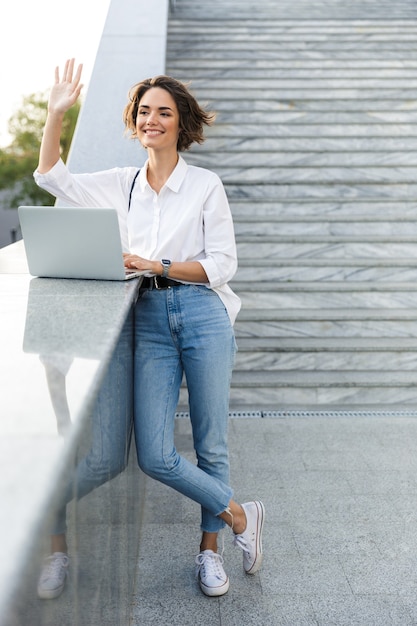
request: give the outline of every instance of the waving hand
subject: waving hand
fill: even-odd
[[[81,83],[82,64],[78,65],[76,72],[74,74],[74,58],[66,61],[61,79],[58,66],[55,70],[55,82],[51,89],[48,105],[48,111],[51,113],[64,113],[75,104],[80,94],[83,85]]]
[[[77,69],[74,74],[74,59],[70,59],[66,61],[61,78],[58,66],[55,70],[55,81],[51,89],[48,104],[48,114],[41,144],[38,168],[38,173],[46,173],[57,163],[60,157],[60,139],[62,128],[62,124],[65,112],[71,108],[79,97],[82,86],[81,82],[82,64],[78,65]]]

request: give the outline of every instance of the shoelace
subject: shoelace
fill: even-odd
[[[201,569],[204,571],[204,575],[209,576],[214,576],[219,579],[223,579],[223,573],[220,568],[223,564],[224,561],[222,556],[217,553],[201,553],[197,555],[195,560],[197,565],[196,572],[197,577]]]
[[[233,544],[234,546],[238,546],[240,548],[249,555],[250,555],[250,550],[248,547],[248,542],[243,536],[243,534],[235,534],[233,540]],[[231,516],[232,520],[231,528],[233,532],[234,522],[234,518],[232,513],[229,507],[224,511],[226,512]]]
[[[249,547],[248,549],[248,544],[247,540],[242,536],[244,535],[235,535],[233,541],[233,545],[240,547],[243,551],[249,554],[250,552]]]
[[[42,581],[47,580],[52,577],[57,577],[60,575],[62,568],[66,568],[69,560],[67,556],[64,555],[59,557],[52,555],[45,560],[45,567],[42,573]]]

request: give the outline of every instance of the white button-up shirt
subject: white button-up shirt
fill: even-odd
[[[205,169],[188,165],[180,155],[177,165],[158,195],[149,185],[147,179],[147,161],[141,169],[132,193],[130,212],[128,211],[129,195],[133,179],[138,169],[133,167],[118,168],[87,174],[72,174],[61,159],[47,174],[33,173],[36,183],[58,198],[60,202],[70,206],[85,206],[110,207],[117,209],[123,251],[132,253],[151,260],[168,258],[175,262],[190,261],[199,261],[207,274],[209,287],[216,291],[222,300],[233,324],[240,307],[240,300],[227,284],[237,270],[237,257],[233,223],[227,198],[221,179],[214,173]]]

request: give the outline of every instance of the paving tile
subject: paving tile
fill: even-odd
[[[341,522],[337,523],[333,522],[312,522],[307,525],[301,521],[297,522],[292,525],[292,529],[293,539],[300,554],[321,555],[331,555],[358,554],[380,556],[381,554],[378,544],[373,534],[373,525],[357,522],[351,522],[348,524]]]
[[[349,582],[349,585],[354,595],[391,595],[395,594],[402,595],[413,593],[417,593],[417,575],[414,555],[412,556],[407,555],[401,559],[397,556],[393,557],[375,557],[369,554],[357,554],[355,555],[345,555],[340,559],[344,571]]]
[[[255,598],[250,598],[249,603],[247,597],[242,598],[232,593],[223,599],[220,604],[221,610],[222,625],[231,626],[265,626],[266,624],[277,626],[317,626],[317,622],[316,615],[309,600],[304,598],[283,596],[277,594],[271,597],[262,596]]]
[[[374,596],[365,595],[361,596],[343,596],[312,598],[311,600],[317,619],[318,626],[383,626],[412,626],[416,623],[406,602],[397,596]]]
[[[272,562],[271,559],[267,559],[260,575],[263,595],[269,595],[282,594],[292,596],[309,596],[321,593],[325,595],[329,594],[349,594],[351,590],[346,574],[337,556],[329,555],[312,556],[307,554],[297,557],[283,555],[279,560]]]

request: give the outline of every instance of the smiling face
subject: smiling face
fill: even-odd
[[[165,150],[173,150],[177,151],[177,147],[179,132],[179,113],[175,102],[169,92],[162,88],[158,87],[152,87],[142,97],[139,103],[136,121],[136,134],[142,145],[146,148],[158,151]]]

